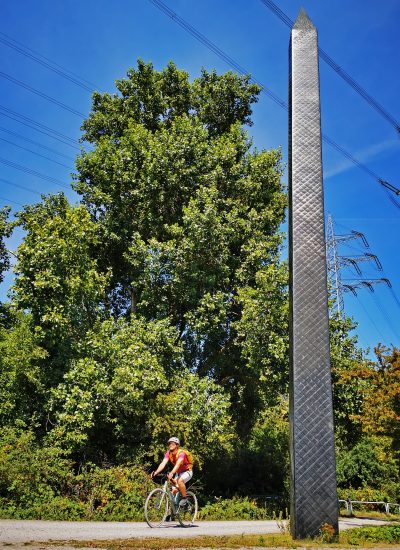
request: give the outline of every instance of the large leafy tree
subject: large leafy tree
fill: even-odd
[[[281,312],[285,298],[286,275],[279,263],[280,225],[284,218],[285,198],[281,183],[282,168],[280,151],[256,151],[242,126],[250,123],[251,107],[260,91],[248,78],[229,73],[222,75],[205,71],[191,83],[186,73],[177,69],[171,62],[164,71],[156,71],[152,65],[139,61],[137,69],[130,69],[126,79],[117,81],[117,94],[95,94],[91,114],[83,125],[83,138],[92,146],[78,158],[75,186],[98,228],[100,240],[95,253],[100,271],[111,274],[108,294],[112,313],[117,316],[135,314],[151,320],[168,318],[176,330],[184,351],[184,367],[229,389],[241,435],[247,434],[256,412],[261,405],[271,382],[276,396],[284,389],[286,322]],[[258,313],[263,316],[264,339],[259,343],[260,319]]]
[[[12,229],[12,224],[8,220],[10,211],[10,207],[4,207],[0,209],[0,284],[4,278],[4,273],[9,269],[10,265],[10,257],[5,244],[5,239],[11,235]]]
[[[18,260],[15,268],[17,277],[13,289],[13,303],[18,309],[30,311],[32,326],[41,328],[44,345],[49,354],[49,362],[52,367],[48,378],[55,380],[65,368],[70,357],[77,353],[85,333],[104,312],[105,292],[107,273],[98,273],[96,260],[91,251],[99,239],[96,226],[91,220],[86,208],[82,205],[75,207],[71,206],[63,194],[53,196],[45,197],[42,202],[27,207],[18,214],[18,223],[25,232],[24,240],[17,250]]]

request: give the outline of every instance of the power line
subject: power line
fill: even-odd
[[[13,77],[4,72],[0,71],[0,77],[4,78],[17,85],[58,106],[69,112],[78,116],[82,118],[86,118],[84,114],[78,111],[62,102],[32,87],[24,82]]]
[[[372,317],[369,313],[367,309],[364,305],[360,299],[357,294],[355,296],[358,301],[359,304],[362,308],[365,314],[369,320],[376,330],[379,335],[380,335],[382,339],[382,343],[385,342],[386,338],[385,338]]]
[[[172,10],[160,0],[149,0],[153,5],[159,9],[185,30],[190,33],[193,37],[212,51],[221,59],[236,70],[238,73],[246,75],[250,73],[236,61],[222,50],[215,44]],[[284,109],[288,109],[287,103],[276,95],[276,94],[269,90],[253,77],[249,78],[253,83],[257,84],[262,88],[262,92],[269,96],[277,104]]]
[[[333,60],[320,46],[318,49],[320,58],[326,63],[348,84],[373,108],[394,127],[397,132],[400,133],[400,123],[370,94],[348,73]],[[262,3],[271,11],[286,25],[291,29],[295,22],[289,18],[272,0],[261,0]]]
[[[0,114],[8,118],[33,129],[39,132],[65,144],[75,149],[80,150],[80,148],[77,141],[64,134],[30,118],[1,105],[0,106]]]
[[[40,196],[41,196],[41,193],[29,187],[24,186],[10,181],[2,178],[0,178],[0,181],[6,184],[14,187],[19,188],[26,191],[31,192]]]
[[[54,149],[22,135],[16,132],[14,132],[8,129],[1,126],[0,127],[0,131],[4,132],[17,138],[33,144],[41,148],[72,161],[74,160],[73,158],[65,154]]]
[[[54,184],[56,184],[69,190],[70,190],[70,187],[56,179],[50,176],[48,176],[30,168],[10,161],[6,159],[0,158],[0,163],[26,173],[34,176]]]
[[[375,293],[371,293],[371,295],[386,322],[392,333],[395,337],[397,340],[398,336],[394,331],[391,320],[387,312],[384,308],[380,301]]]
[[[165,14],[205,46],[238,72],[241,74],[249,74],[249,72],[232,58],[202,34],[170,8],[161,0],[149,0],[152,4]],[[386,192],[391,191],[400,197],[400,190],[379,176],[359,161],[333,140],[323,134],[322,139],[332,147],[342,154],[357,166],[365,171],[373,178],[384,188]],[[277,104],[288,112],[288,107],[287,103],[274,93],[269,90],[258,81],[251,76],[250,81],[257,84],[262,87],[262,91],[267,95]],[[396,207],[400,209],[400,204],[391,195],[391,200]]]
[[[0,138],[0,140],[4,142],[12,145],[26,151],[45,159],[57,164],[70,170],[73,170],[73,168],[58,161],[46,156],[36,152],[28,148],[24,147],[4,138]]]
[[[100,88],[95,84],[91,83],[78,75],[66,69],[37,52],[8,36],[4,33],[0,32],[0,43],[1,43],[23,55],[73,83],[87,91],[91,92],[96,88]]]
[[[11,199],[5,198],[7,197],[0,196],[0,200],[2,200],[8,203],[13,203],[22,207],[24,207],[24,205],[23,204]]]

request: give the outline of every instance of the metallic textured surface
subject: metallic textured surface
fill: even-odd
[[[338,508],[335,461],[327,295],[327,285],[322,172],[317,31],[303,10],[292,28],[290,51],[289,118],[289,239],[291,318],[290,323],[290,387],[291,457],[291,531],[295,538],[317,535],[322,525],[329,522],[338,532]]]

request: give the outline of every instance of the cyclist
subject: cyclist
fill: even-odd
[[[168,478],[175,487],[174,494],[178,493],[178,489],[182,496],[179,504],[184,507],[187,503],[186,483],[191,479],[193,475],[191,454],[180,447],[180,440],[176,437],[171,437],[168,441],[168,450],[165,455],[164,458],[156,470],[152,472],[151,476],[152,478],[163,470],[170,461],[173,466],[172,470],[168,473]]]

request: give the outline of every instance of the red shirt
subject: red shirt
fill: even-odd
[[[171,461],[174,467],[176,463],[179,458],[182,458],[183,460],[179,467],[177,471],[178,474],[182,473],[188,470],[189,469],[189,465],[188,460],[186,454],[183,450],[177,450],[179,451],[175,454],[174,454],[169,451],[165,454],[165,458]]]

